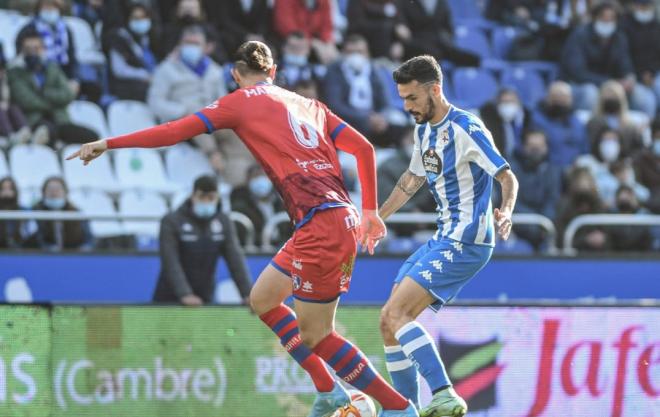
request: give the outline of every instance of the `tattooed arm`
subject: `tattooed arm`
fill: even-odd
[[[414,175],[410,170],[406,170],[400,178],[389,196],[380,208],[379,213],[382,219],[385,219],[400,209],[411,198],[412,198],[425,181],[427,177]]]

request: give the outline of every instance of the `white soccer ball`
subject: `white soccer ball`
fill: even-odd
[[[376,417],[376,408],[374,402],[368,395],[356,390],[349,390],[348,392],[351,399],[351,403],[335,412],[332,417]]]

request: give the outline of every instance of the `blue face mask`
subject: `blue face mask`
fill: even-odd
[[[63,198],[44,198],[44,205],[48,208],[54,210],[61,210],[66,204],[66,200]]]
[[[54,25],[60,18],[60,14],[59,10],[55,9],[44,9],[39,12],[39,18],[47,23],[51,25]]]
[[[139,35],[143,35],[149,32],[151,28],[151,19],[134,19],[129,22],[129,27],[132,32]]]
[[[216,214],[217,206],[217,202],[193,202],[192,206],[194,214],[199,218],[203,219],[207,219],[212,217]]]
[[[201,46],[193,44],[183,44],[180,50],[180,55],[182,60],[187,63],[191,65],[195,65],[199,63],[199,61],[203,58],[204,54]]]
[[[250,180],[248,187],[249,186],[250,191],[258,198],[263,198],[267,196],[272,190],[273,186],[270,180],[265,175],[261,175]]]
[[[304,55],[286,54],[286,52],[283,56],[283,60],[285,64],[292,66],[299,66],[301,67],[307,65],[308,61],[308,57]]]

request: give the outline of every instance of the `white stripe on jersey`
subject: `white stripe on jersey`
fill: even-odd
[[[467,144],[463,141],[455,141],[455,150],[457,157],[455,167],[458,180],[459,196],[461,202],[470,202],[470,204],[462,204],[463,208],[459,213],[459,223],[453,233],[448,237],[458,241],[462,241],[464,231],[472,221],[473,217],[474,204],[471,203],[474,201],[474,182],[469,164],[458,163],[459,159],[458,155],[467,155]],[[455,132],[458,127],[453,126]]]

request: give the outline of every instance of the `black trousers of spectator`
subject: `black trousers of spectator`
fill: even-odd
[[[45,120],[37,125],[44,125],[48,128],[50,136],[50,141],[49,145],[53,145],[55,141],[59,140],[67,144],[74,144],[85,143],[99,139],[99,134],[93,130],[73,123],[66,123],[56,124]]]
[[[439,39],[436,35],[426,36],[422,35],[418,37],[415,35],[412,40],[405,45],[405,54],[407,59],[420,55],[429,54],[440,60],[447,60],[458,66],[474,67],[479,66],[481,59],[479,56],[473,53],[456,47],[453,43]]]

